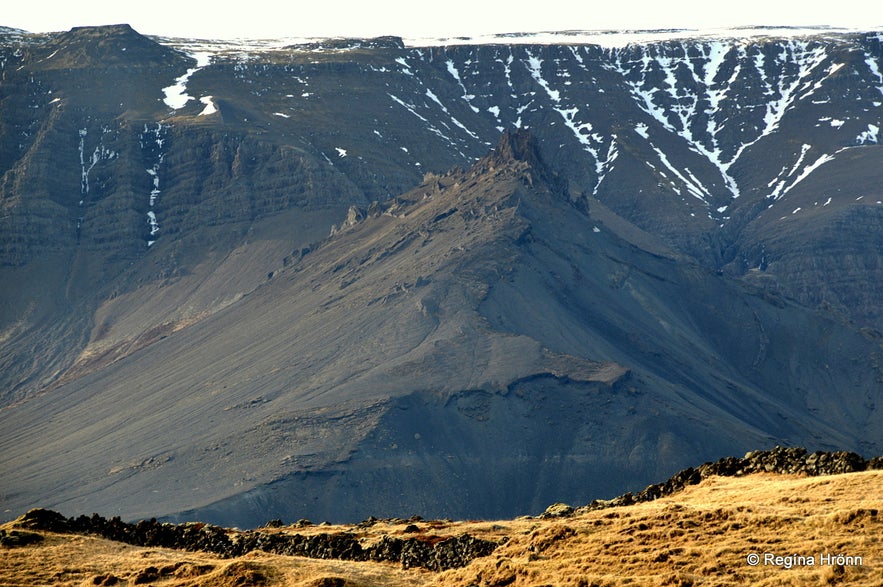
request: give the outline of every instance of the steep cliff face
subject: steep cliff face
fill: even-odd
[[[693,462],[774,442],[878,452],[882,439],[875,415],[881,387],[881,196],[883,85],[881,35],[851,34],[746,40],[681,40],[620,47],[515,44],[407,47],[398,39],[343,40],[279,47],[145,38],[123,24],[39,36],[0,32],[0,395],[4,476],[17,479],[17,508],[38,497],[63,505],[147,515],[203,512],[246,524],[267,504],[314,517],[379,515],[389,502],[435,515],[510,515],[574,495],[573,501],[621,492]],[[546,473],[516,496],[510,490],[528,469]],[[333,510],[352,487],[364,488],[350,511]],[[51,438],[39,452],[16,435],[24,427],[28,439]],[[475,495],[491,485],[513,499]],[[55,453],[60,445],[77,446],[75,459]]]
[[[69,250],[73,244],[106,245],[127,259],[145,254],[144,245],[165,233],[188,230],[187,224],[236,222],[277,212],[296,201],[361,203],[389,198],[416,184],[425,171],[441,172],[484,155],[504,128],[527,127],[540,139],[542,155],[566,180],[573,199],[595,197],[620,215],[708,265],[741,274],[757,265],[756,252],[774,246],[750,225],[771,204],[782,218],[802,206],[800,191],[823,204],[837,194],[816,187],[835,161],[842,166],[862,155],[846,176],[849,186],[875,185],[883,92],[880,37],[876,34],[829,35],[812,38],[741,40],[685,40],[611,48],[588,45],[504,45],[407,48],[395,39],[332,42],[280,48],[251,48],[167,40],[166,44],[191,52],[189,56],[119,26],[78,29],[46,37],[4,36],[2,146],[4,263],[19,265],[47,248]],[[841,255],[815,277],[839,274],[823,301],[845,308],[865,281]],[[865,304],[849,310],[851,319],[879,328],[874,309]],[[785,272],[777,280],[788,294],[816,305]],[[878,198],[854,195],[847,203],[871,214]],[[857,249],[873,245],[871,234],[855,232]]]
[[[324,209],[336,210],[334,218],[351,203],[364,203],[362,193],[347,177],[295,144],[261,138],[262,131],[203,124],[200,118],[177,120],[172,98],[182,70],[194,70],[195,60],[140,35],[127,26],[76,29],[50,38],[37,37],[5,48],[3,91],[4,114],[0,142],[4,147],[0,244],[4,275],[2,329],[9,342],[4,353],[4,402],[34,392],[62,375],[84,350],[94,326],[105,333],[111,324],[94,324],[93,315],[103,303],[145,283],[193,272],[206,258],[193,247],[215,243],[215,257],[235,250],[251,222],[305,207],[325,217]],[[212,310],[213,302],[198,301],[182,316],[170,317],[153,309],[135,321],[134,329],[118,335],[131,343],[147,333]],[[328,215],[321,229],[311,229],[305,243],[323,235],[333,220]],[[151,255],[151,248],[164,235],[170,250]],[[293,228],[312,223],[307,211],[294,219]],[[232,292],[219,293],[220,299],[241,294],[242,283]],[[182,265],[182,247],[190,253]],[[175,298],[186,307],[186,295]],[[290,253],[287,242],[280,256]],[[132,282],[132,272],[142,276]],[[47,339],[47,328],[56,334]]]

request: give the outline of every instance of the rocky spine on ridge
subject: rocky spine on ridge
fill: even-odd
[[[465,566],[475,558],[489,555],[498,545],[494,542],[473,537],[467,534],[446,538],[429,535],[405,539],[385,535],[375,544],[363,547],[356,535],[349,533],[324,533],[308,535],[259,531],[236,531],[202,523],[173,524],[144,520],[131,525],[115,517],[109,520],[97,514],[68,518],[51,510],[33,509],[17,520],[16,525],[23,528],[61,533],[94,535],[132,545],[209,552],[225,558],[238,557],[254,551],[322,559],[400,563],[404,569],[419,567],[438,572]],[[28,538],[20,538],[19,543],[27,544]]]
[[[596,500],[567,514],[650,501],[674,494],[711,476],[740,476],[758,473],[770,473],[813,476],[835,475],[870,470],[883,470],[883,456],[877,456],[867,460],[854,452],[840,451],[831,452],[819,451],[810,452],[800,447],[777,447],[767,451],[751,451],[742,458],[726,457],[714,462],[705,463],[695,468],[689,468],[679,472],[663,483],[654,484],[635,494],[628,493],[609,500]]]

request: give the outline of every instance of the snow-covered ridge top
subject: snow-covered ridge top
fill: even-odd
[[[788,39],[806,37],[834,40],[845,35],[875,33],[883,37],[883,24],[865,28],[853,28],[822,26],[795,27],[791,26],[769,26],[693,29],[686,28],[643,30],[579,30],[497,33],[474,36],[432,37],[390,37],[368,38],[320,37],[297,36],[255,39],[251,38],[209,39],[155,36],[148,36],[158,43],[187,53],[230,54],[242,55],[281,51],[302,51],[308,53],[332,53],[397,46],[410,48],[467,45],[594,45],[609,48],[616,48],[631,45],[647,45],[673,41],[709,41],[716,40],[746,42],[768,39]],[[29,43],[40,43],[58,33],[33,33],[9,27],[0,26],[0,42]]]
[[[697,41],[720,40],[745,41],[802,37],[835,38],[850,34],[876,32],[883,29],[882,25],[863,29],[822,26],[804,27],[770,26],[705,29],[613,30],[582,30],[508,33],[464,37],[401,37],[401,41],[405,47],[420,47],[466,45],[594,45],[613,48],[635,44],[642,45],[673,41]],[[336,52],[377,47],[377,39],[359,39],[304,37],[284,37],[265,39],[204,39],[153,37],[160,43],[186,52],[243,53],[298,50],[320,52]]]
[[[295,45],[311,45],[322,40],[318,38],[304,37],[291,37],[268,39],[208,39],[165,37],[151,37],[156,41],[164,45],[190,53],[204,52],[213,53],[222,53],[261,52],[287,49]]]
[[[279,51],[299,51],[307,53],[335,53],[383,47],[405,48],[402,39],[397,37],[382,37],[370,39],[348,38],[285,37],[266,39],[208,39],[152,37],[156,42],[189,54],[199,53],[208,54],[238,54],[261,53]]]
[[[706,40],[752,40],[764,38],[827,37],[835,37],[850,34],[876,32],[880,27],[871,27],[864,29],[821,26],[801,27],[777,26],[694,29],[611,30],[579,30],[494,34],[472,37],[430,38],[405,38],[405,43],[409,46],[461,45],[488,44],[595,45],[614,48],[634,44],[651,44],[669,41]]]

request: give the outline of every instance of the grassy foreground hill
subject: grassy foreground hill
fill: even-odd
[[[364,546],[389,537],[424,537],[429,543],[464,534],[500,543],[490,555],[477,558],[464,567],[438,572],[391,563],[320,560],[255,551],[239,557],[223,558],[206,553],[132,546],[97,537],[17,529],[17,521],[3,526],[4,538],[39,535],[43,539],[27,545],[0,546],[0,585],[154,585],[166,587],[211,587],[251,585],[333,586],[406,585],[460,586],[719,585],[835,585],[878,586],[883,584],[883,498],[883,470],[816,477],[763,473],[734,477],[710,477],[677,493],[653,501],[592,511],[583,508],[565,516],[524,517],[505,521],[461,521],[385,520],[351,526],[305,525],[263,529],[267,532],[286,534],[353,534]]]

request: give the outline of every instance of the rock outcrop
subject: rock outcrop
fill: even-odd
[[[610,500],[595,500],[586,505],[566,513],[560,513],[564,508],[556,507],[551,515],[548,510],[540,517],[558,516],[650,501],[678,493],[688,486],[698,484],[704,479],[714,476],[739,476],[761,473],[791,474],[813,476],[833,475],[872,470],[883,470],[883,457],[879,456],[867,460],[856,453],[845,451],[820,451],[808,452],[804,447],[777,447],[770,450],[749,452],[743,458],[729,457],[682,470],[663,483],[654,484],[637,493],[627,493]]]

